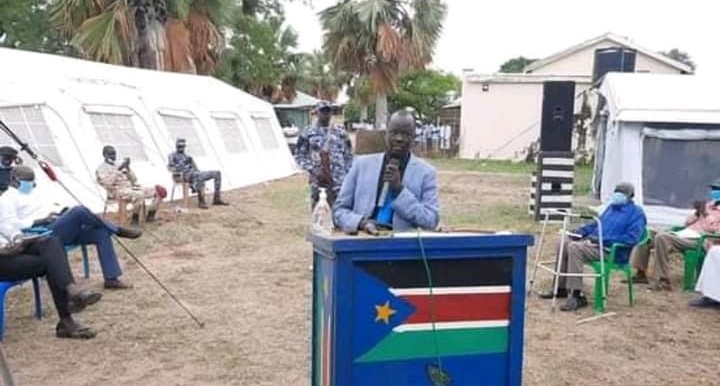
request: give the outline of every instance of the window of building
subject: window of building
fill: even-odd
[[[63,166],[63,163],[51,132],[47,124],[41,108],[37,106],[19,106],[17,107],[0,107],[0,118],[9,128],[13,130],[20,139],[24,141],[43,158],[58,166]],[[17,144],[10,138],[4,134],[0,136],[0,144],[12,146],[18,148]]]
[[[173,145],[178,138],[184,138],[187,142],[187,153],[192,156],[197,157],[205,156],[206,152],[203,146],[192,118],[161,114],[161,116],[170,134]]]
[[[115,147],[119,158],[129,157],[133,160],[140,161],[147,161],[148,157],[143,143],[134,125],[130,115],[94,112],[88,112],[91,122],[97,133],[100,141],[102,145],[110,145]]]
[[[248,147],[242,135],[240,123],[237,118],[222,117],[214,117],[215,122],[220,131],[222,141],[226,149],[230,153],[240,153],[248,151]]]
[[[259,117],[254,117],[253,120],[255,123],[259,137],[260,137],[261,143],[264,149],[267,150],[277,149],[279,146],[277,139],[273,131],[271,123],[269,118]]]

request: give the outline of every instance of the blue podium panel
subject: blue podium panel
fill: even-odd
[[[313,386],[412,386],[521,385],[526,251],[534,240],[528,235],[496,235],[412,233],[385,237],[314,237],[313,356]]]

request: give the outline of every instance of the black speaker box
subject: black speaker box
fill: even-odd
[[[543,83],[543,95],[541,124],[540,151],[571,151],[572,141],[572,134],[574,119],[575,82],[569,81],[548,81]]]

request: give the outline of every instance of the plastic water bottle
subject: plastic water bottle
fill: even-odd
[[[320,188],[319,199],[313,211],[313,233],[324,235],[331,235],[334,227],[332,216],[332,211],[327,200],[327,194],[325,188]]]

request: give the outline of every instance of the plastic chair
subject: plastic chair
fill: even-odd
[[[22,280],[20,281],[0,282],[0,340],[1,342],[4,336],[5,320],[5,300],[7,291],[13,287],[23,284],[26,281]],[[35,316],[38,320],[42,318],[42,307],[40,294],[39,279],[36,277],[32,279],[35,302]]]
[[[173,184],[170,196],[170,202],[174,201],[175,190],[178,185],[182,186],[181,187],[182,195],[182,204],[184,209],[189,209],[190,190],[190,186],[189,182],[184,181],[181,174],[174,173],[172,174]]]
[[[604,313],[606,306],[606,299],[603,293],[603,283],[605,290],[605,294],[609,294],[609,289],[610,277],[613,271],[618,271],[624,273],[628,284],[628,295],[629,305],[633,307],[634,301],[632,279],[632,268],[630,262],[622,263],[617,263],[615,260],[616,255],[620,249],[628,249],[632,250],[635,246],[641,246],[647,244],[650,238],[648,230],[646,229],[640,242],[634,246],[619,243],[615,243],[611,245],[610,249],[605,252],[605,271],[602,272],[600,261],[593,261],[588,263],[599,276],[595,279],[594,298],[594,309],[596,313]]]
[[[67,254],[80,247],[82,253],[84,278],[87,279],[89,278],[89,257],[87,247],[87,245],[83,244],[75,245],[77,244],[69,244],[63,246]],[[49,229],[45,227],[41,226],[31,227],[24,231],[31,233],[44,233],[49,231]]]
[[[89,260],[87,246],[88,245],[82,244],[78,245],[65,245],[64,248],[67,253],[69,253],[78,248],[80,248],[82,253],[83,267],[84,278],[87,279],[89,278]]]
[[[709,239],[720,239],[720,234],[712,233],[703,233],[697,241],[695,246],[691,248],[682,251],[684,263],[683,282],[683,291],[694,291],[697,279],[699,276],[706,253],[705,248],[706,241]],[[676,232],[686,228],[682,226],[678,226],[671,228],[671,231]]]

